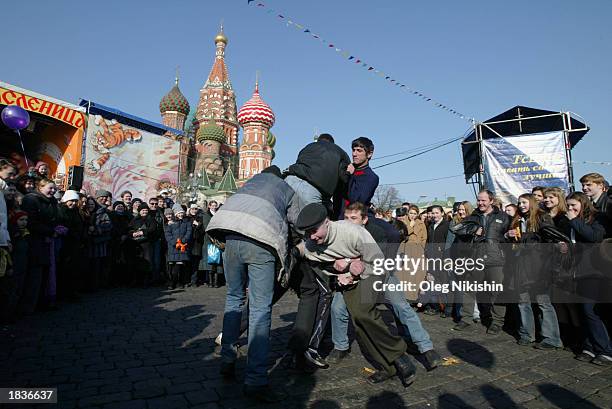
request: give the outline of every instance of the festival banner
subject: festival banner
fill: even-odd
[[[17,105],[26,110],[48,116],[70,125],[75,128],[83,128],[85,123],[85,114],[79,111],[57,103],[21,93],[15,90],[7,89],[0,87],[0,104],[7,105]]]
[[[569,173],[565,149],[565,142],[563,132],[557,132],[485,139],[483,145],[484,186],[491,191],[501,200],[503,204],[516,203],[519,195],[528,192],[535,186],[550,187],[559,187],[569,192]]]
[[[179,166],[180,142],[164,136],[155,134],[123,124],[114,119],[107,119],[100,115],[90,115],[87,129],[85,175],[84,188],[91,193],[99,189],[104,189],[110,191],[116,199],[122,191],[128,190],[132,193],[134,198],[145,200],[158,195],[160,190],[165,189],[177,191]]]

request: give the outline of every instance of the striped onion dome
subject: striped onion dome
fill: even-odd
[[[275,121],[275,115],[269,106],[260,97],[258,88],[258,84],[256,84],[254,93],[250,100],[247,101],[238,112],[237,118],[240,125],[244,127],[245,124],[251,122],[257,122],[265,124],[267,128],[271,128]]]
[[[161,113],[172,111],[176,111],[185,115],[188,115],[190,110],[190,106],[187,100],[180,90],[178,86],[178,79],[177,77],[174,87],[161,99],[159,107]]]

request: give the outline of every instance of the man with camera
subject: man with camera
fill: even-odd
[[[488,190],[481,190],[477,197],[477,209],[464,220],[480,224],[473,236],[474,250],[472,255],[473,259],[482,258],[485,266],[483,270],[473,270],[472,277],[477,283],[502,283],[504,278],[503,268],[505,260],[501,244],[505,241],[504,234],[508,231],[510,224],[509,216],[493,204],[495,199],[493,193]],[[505,311],[503,307],[494,305],[496,297],[496,292],[485,291],[475,293],[480,313],[481,322],[487,327],[487,334],[497,335],[502,329]]]

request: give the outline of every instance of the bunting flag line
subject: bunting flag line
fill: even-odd
[[[425,101],[432,104],[436,107],[462,119],[470,121],[470,123],[474,123],[476,119],[468,117],[457,110],[436,100],[417,90],[413,89],[407,85],[399,81],[386,73],[363,61],[348,51],[338,47],[333,43],[326,40],[317,34],[313,32],[305,25],[296,23],[296,22],[283,14],[278,10],[272,9],[262,2],[253,0],[247,0],[247,5],[254,5],[257,7],[265,9],[267,14],[276,16],[277,20],[281,21],[288,27],[292,26],[301,32],[310,36],[333,50],[344,59],[352,62],[379,76],[391,85],[398,86],[402,90],[406,91],[411,94],[419,97]]]

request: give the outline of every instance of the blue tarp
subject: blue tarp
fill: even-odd
[[[184,136],[184,131],[168,127],[161,124],[150,121],[101,104],[86,100],[81,99],[79,105],[88,109],[90,114],[98,114],[103,116],[108,119],[115,119],[120,123],[150,132],[155,134],[162,135],[168,131],[177,135]]]

